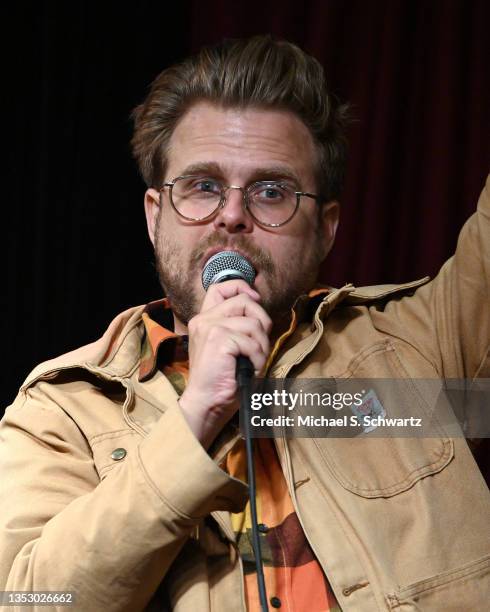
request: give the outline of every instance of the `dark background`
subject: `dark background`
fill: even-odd
[[[223,0],[176,2],[73,2],[35,2],[3,9],[2,98],[2,137],[7,160],[3,165],[3,317],[2,407],[11,402],[20,384],[34,364],[97,338],[116,314],[127,307],[160,297],[143,212],[143,185],[130,154],[130,110],[145,97],[149,83],[164,68],[209,42],[267,32],[292,40],[317,57],[325,67],[331,90],[343,99],[351,101],[357,120],[350,129],[351,149],[338,243],[324,267],[323,280],[335,286],[349,281],[359,285],[410,280],[435,272],[455,248],[458,229],[474,209],[489,168],[490,155],[489,0],[345,0],[232,2]]]

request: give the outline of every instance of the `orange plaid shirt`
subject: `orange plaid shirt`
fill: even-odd
[[[294,509],[272,439],[256,439],[255,450],[255,464],[257,491],[257,506],[266,588],[271,606],[292,612],[340,612],[340,608],[323,571],[306,538]],[[179,395],[184,391],[187,380],[189,366],[186,336],[178,336],[171,330],[173,323],[170,306],[167,300],[149,303],[143,315],[146,332],[142,346],[142,355],[139,375],[140,381],[149,378],[157,367],[167,376]],[[232,515],[232,522],[244,568],[247,607],[249,611],[259,611],[260,607],[251,537],[250,505],[248,502],[243,512]],[[226,456],[224,469],[232,476],[246,482],[246,457],[244,440],[240,438]],[[296,328],[299,318],[297,310],[293,309],[290,327],[275,343],[268,360],[269,365],[286,339]],[[323,295],[327,290],[314,290],[309,296],[311,302],[319,295]]]

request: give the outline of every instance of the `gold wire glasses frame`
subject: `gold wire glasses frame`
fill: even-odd
[[[159,194],[163,194],[165,188],[169,188],[169,199],[172,207],[179,216],[189,221],[201,222],[209,219],[225,206],[227,199],[227,191],[231,189],[239,189],[242,193],[245,206],[251,216],[258,224],[269,227],[281,227],[290,221],[298,210],[301,196],[309,197],[319,203],[324,199],[319,196],[308,192],[296,191],[282,181],[257,181],[245,187],[230,185],[226,186],[221,184],[218,180],[209,177],[196,175],[183,175],[163,184]],[[261,190],[269,190],[276,190],[296,198],[293,210],[286,219],[276,223],[263,221],[256,216],[251,207],[257,198],[256,194]],[[191,184],[195,187],[207,183],[213,186],[216,191],[196,191],[202,199],[208,198],[208,203],[212,203],[215,197],[219,195],[219,199],[213,210],[203,216],[190,216],[183,214],[174,201],[174,185],[186,185]],[[265,205],[271,212],[277,205],[273,198]],[[191,195],[185,194],[182,198],[190,199]]]

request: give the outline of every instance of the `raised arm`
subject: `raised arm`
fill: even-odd
[[[478,202],[477,210],[467,221],[460,232],[456,252],[443,266],[434,280],[418,289],[415,295],[387,305],[386,312],[390,320],[391,330],[414,344],[425,358],[431,362],[440,376],[446,378],[461,378],[490,377],[490,176]],[[379,326],[383,329],[384,319],[382,314],[378,319]]]

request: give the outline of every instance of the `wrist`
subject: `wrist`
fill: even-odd
[[[207,407],[196,398],[190,395],[186,396],[185,391],[178,401],[181,411],[189,427],[202,446],[207,450],[231,416],[221,409],[214,407],[213,408]]]

